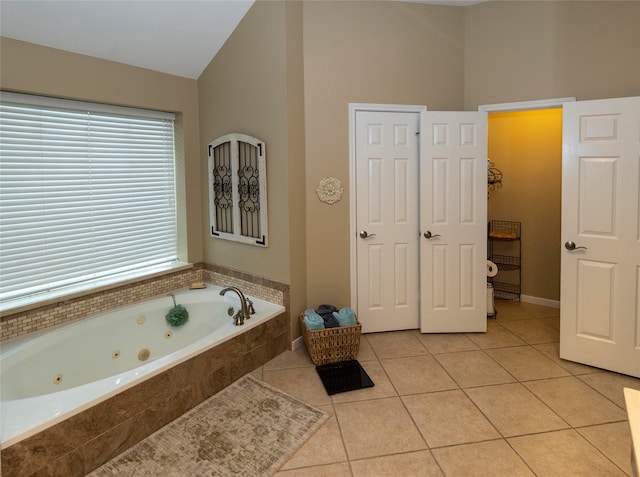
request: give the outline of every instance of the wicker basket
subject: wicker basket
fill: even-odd
[[[361,330],[361,325],[359,322],[354,326],[327,328],[318,330],[308,330],[304,322],[304,315],[300,314],[299,319],[302,336],[310,356],[315,365],[320,365],[356,359],[359,350]]]

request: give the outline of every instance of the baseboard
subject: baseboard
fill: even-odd
[[[560,301],[537,297],[525,295],[521,295],[521,301],[523,302],[535,304],[555,308],[560,308]]]
[[[303,344],[303,339],[301,335],[300,337],[299,337],[292,341],[291,347],[292,351],[294,351],[300,348]]]

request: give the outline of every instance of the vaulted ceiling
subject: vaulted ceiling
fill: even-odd
[[[214,57],[252,5],[255,0],[127,0],[123,1],[105,0],[0,0],[0,34],[6,37],[72,52],[114,61],[196,80]],[[412,0],[421,3],[434,3],[462,6],[479,2],[471,0]]]

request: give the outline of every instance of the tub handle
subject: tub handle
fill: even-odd
[[[247,305],[247,309],[249,314],[252,315],[256,313],[253,303],[248,297],[245,298]]]
[[[234,325],[237,326],[243,325],[245,318],[241,308],[239,309],[237,313],[234,316]]]

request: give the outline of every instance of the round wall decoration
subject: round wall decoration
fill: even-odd
[[[323,202],[328,204],[332,204],[340,200],[342,196],[344,190],[340,180],[336,178],[332,177],[327,177],[320,180],[318,187],[316,189],[316,193],[319,199]]]

